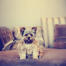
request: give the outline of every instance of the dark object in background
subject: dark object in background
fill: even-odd
[[[0,27],[0,52],[4,46],[4,44],[5,44],[9,41],[13,39],[12,33],[10,29],[6,27]]]
[[[0,41],[0,52],[4,46],[2,43],[1,38]]]
[[[66,25],[56,25],[55,27],[54,40],[54,47],[60,49],[66,49]]]

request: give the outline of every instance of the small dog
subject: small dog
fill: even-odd
[[[33,59],[38,59],[39,54],[38,49],[38,45],[39,45],[37,40],[36,39],[36,35],[37,27],[33,27],[30,29],[22,27],[20,30],[20,32],[22,36],[22,40],[19,41],[18,44],[19,42],[18,46],[17,46],[20,58],[21,59],[26,59],[28,55],[29,57],[31,54]]]

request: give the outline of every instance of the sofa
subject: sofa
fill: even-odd
[[[55,36],[56,34],[55,33],[56,33],[55,28],[57,27],[55,25],[58,24],[58,25],[65,25],[66,24],[66,17],[43,17],[41,18],[41,25],[40,26],[36,26],[38,30],[37,30],[37,34],[36,34],[37,38],[39,38],[40,46],[42,43],[45,48],[56,48],[54,44],[56,43],[54,41],[55,41]],[[15,28],[12,29],[9,29],[8,27],[0,27],[0,36],[4,36],[4,37],[1,38],[1,37],[0,37],[0,41],[1,43],[0,44],[6,44],[7,42],[11,40],[13,40],[16,39],[14,35],[14,32],[13,32],[15,29],[16,28],[18,30],[18,28],[21,28],[22,26],[21,27],[19,26],[19,27],[16,26]],[[29,28],[33,26],[26,26],[26,28]],[[5,37],[5,34],[6,34],[6,36],[9,34],[9,37]],[[8,41],[6,41],[6,39],[8,39]],[[8,32],[9,30],[10,32]],[[6,33],[8,33],[7,35]],[[1,47],[2,48],[3,46]],[[25,27],[23,26],[23,27]],[[2,34],[4,34],[2,35]],[[8,39],[9,38],[9,39]],[[4,39],[5,39],[5,40]],[[4,42],[5,42],[5,43]]]
[[[6,66],[4,65],[9,66],[16,66],[14,65],[19,66],[19,65],[22,66],[26,66],[24,65],[31,66],[37,66],[35,65],[41,66],[45,66],[43,65],[48,66],[66,66],[66,49],[61,46],[59,50],[58,48],[60,47],[57,46],[59,41],[56,39],[59,38],[58,34],[60,33],[57,33],[57,28],[56,30],[57,26],[64,25],[66,24],[66,17],[50,17],[52,18],[46,17],[42,17],[41,21],[41,25],[36,27],[38,28],[37,34],[38,35],[36,35],[39,40],[40,44],[40,47],[42,45],[44,47],[42,52],[41,50],[41,58],[38,60],[24,60],[24,61],[19,59],[19,56],[17,50],[13,50],[13,48],[9,48],[11,47],[7,45],[11,43],[8,43],[11,41],[12,42],[12,39],[14,41],[18,39],[14,36],[14,30],[12,29],[15,29],[16,28],[10,29],[8,27],[6,30],[5,29],[3,33],[0,33],[0,37],[2,35],[6,36],[4,37],[3,37],[3,41],[2,38],[0,39],[0,43],[4,42],[4,40],[3,42],[4,38],[6,39],[5,37],[7,37],[8,42],[7,40],[3,45],[3,46],[7,47],[6,48],[3,52],[1,48],[0,57],[0,65],[2,66]],[[18,29],[22,28],[20,27],[15,27]],[[9,36],[10,40],[8,40],[8,38]],[[27,27],[27,28],[31,28],[29,27],[31,26]],[[16,44],[14,42],[15,46]],[[17,37],[19,36],[18,34]],[[12,44],[10,44],[12,45],[14,44]],[[2,30],[2,27],[1,28]],[[8,35],[9,34],[11,35]]]
[[[57,23],[58,25],[65,25],[66,24],[66,17],[43,17],[41,18],[41,25],[40,26],[36,26],[38,30],[37,30],[37,34],[36,34],[37,38],[39,38],[40,45],[43,44],[44,47],[46,48],[57,48],[55,47],[54,42],[55,41],[55,33],[57,33],[55,31],[56,26],[55,26]],[[11,36],[12,36],[11,40],[17,39],[15,37],[13,33],[13,31],[15,28],[9,30],[11,30],[12,35]],[[21,27],[20,26],[18,27],[16,26],[16,29],[21,28],[22,26]],[[33,26],[26,26],[26,28],[29,28]],[[2,41],[4,41],[1,39]],[[24,26],[23,26],[24,27]],[[1,29],[2,29],[2,28]],[[8,28],[9,29],[9,28]],[[1,42],[1,41],[0,41]]]

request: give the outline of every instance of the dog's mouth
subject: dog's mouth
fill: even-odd
[[[27,39],[23,41],[27,44],[29,44],[33,43],[33,40],[29,39]]]

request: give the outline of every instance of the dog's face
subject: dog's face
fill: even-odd
[[[33,42],[35,39],[36,35],[37,27],[33,27],[30,29],[29,29],[22,27],[20,31],[22,36],[25,43],[25,44],[29,44],[33,43]]]

